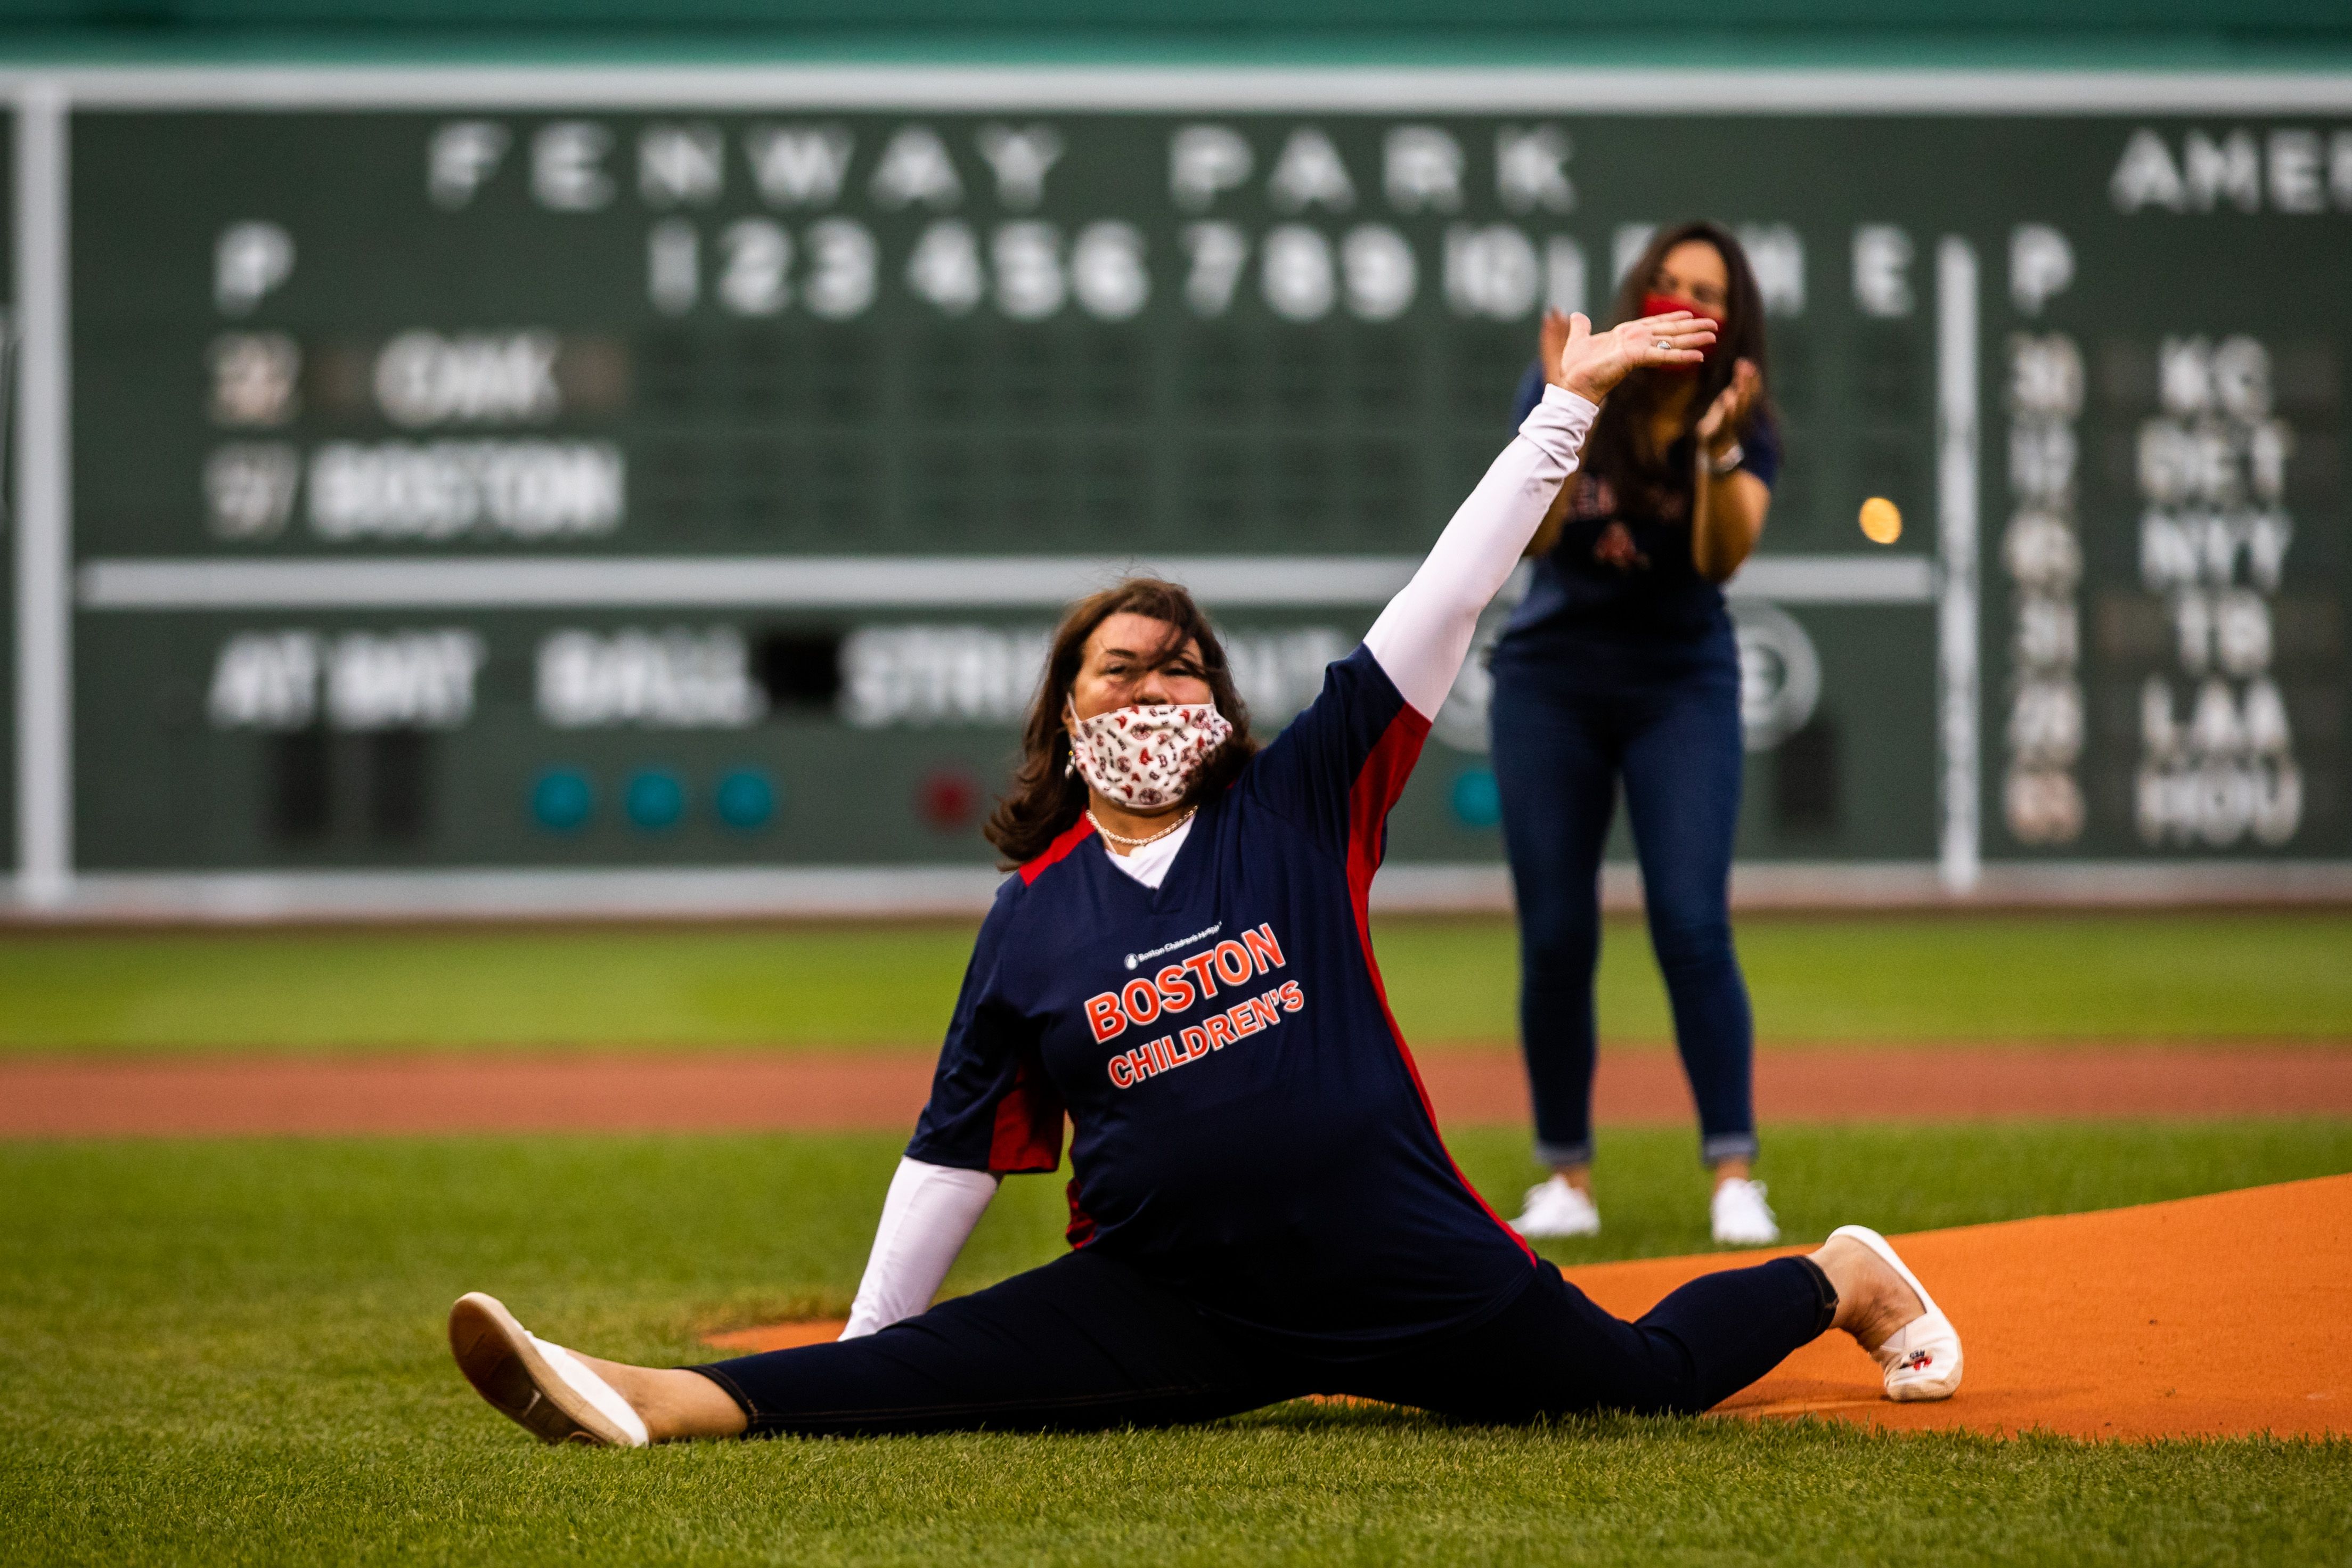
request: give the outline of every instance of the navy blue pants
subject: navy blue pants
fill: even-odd
[[[1506,638],[1493,658],[1493,757],[1521,930],[1521,1033],[1535,1110],[1538,1160],[1552,1165],[1591,1160],[1591,1100],[1597,1046],[1593,984],[1601,944],[1600,872],[1621,777],[1641,870],[1651,937],[1671,1004],[1677,1042],[1699,1112],[1704,1161],[1754,1155],[1751,1008],[1732,942],[1727,887],[1741,790],[1743,752],[1737,649],[1727,620],[1698,640],[1594,638],[1527,645]]]
[[[768,1352],[691,1368],[721,1386],[746,1414],[749,1436],[904,1433],[958,1430],[1083,1430],[1205,1421],[1313,1393],[1339,1394],[1405,1405],[1463,1419],[1506,1423],[1605,1408],[1640,1413],[1697,1413],[1747,1386],[1832,1324],[1837,1299],[1824,1274],[1807,1259],[1785,1258],[1708,1276],[1676,1289],[1635,1323],[1607,1314],[1546,1264],[1533,1268],[1526,1289],[1483,1323],[1360,1359],[1321,1358],[1213,1319],[1131,1264],[1080,1251],[861,1339]]]

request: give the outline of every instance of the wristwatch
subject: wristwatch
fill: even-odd
[[[1727,476],[1737,470],[1744,459],[1744,449],[1736,440],[1731,446],[1719,455],[1705,457],[1704,460],[1707,470],[1716,477]]]

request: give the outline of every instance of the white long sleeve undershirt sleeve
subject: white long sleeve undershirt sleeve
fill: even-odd
[[[891,1182],[869,1259],[841,1339],[862,1337],[927,1310],[950,1268],[995,1194],[1000,1179],[990,1173],[935,1165],[903,1157]]]
[[[1599,409],[1595,404],[1556,386],[1548,386],[1543,398],[1450,521],[1412,578],[1388,605],[1365,638],[1366,645],[1410,705],[1425,717],[1433,717],[1444,701],[1471,646],[1479,615],[1503,585],[1548,512],[1562,483],[1577,468],[1582,446]]]

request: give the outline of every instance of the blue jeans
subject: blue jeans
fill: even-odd
[[[1494,657],[1493,757],[1520,921],[1522,1038],[1535,1110],[1538,1159],[1551,1165],[1586,1163],[1591,1158],[1591,1100],[1597,1045],[1593,984],[1601,942],[1600,871],[1621,775],[1643,878],[1650,934],[1671,1003],[1677,1042],[1699,1112],[1704,1161],[1752,1156],[1757,1149],[1752,1104],[1752,1017],[1728,921],[1728,879],[1743,777],[1738,668],[1733,635],[1727,620],[1696,641],[1644,638],[1504,641]]]

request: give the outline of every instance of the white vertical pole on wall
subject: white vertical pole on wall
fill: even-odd
[[[16,403],[17,468],[16,503],[18,893],[21,903],[37,908],[61,905],[71,891],[70,509],[68,429],[67,97],[55,84],[35,83],[22,90],[16,115],[16,267],[21,341]]]
[[[1937,531],[1940,574],[1937,627],[1940,830],[1938,871],[1947,892],[1966,893],[1976,886],[1981,870],[1979,599],[1979,286],[1976,253],[1966,239],[1946,236],[1937,252]]]

